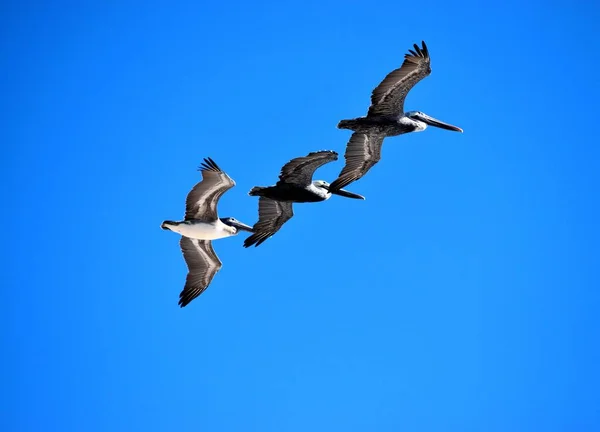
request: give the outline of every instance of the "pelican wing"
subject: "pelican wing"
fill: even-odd
[[[327,163],[337,160],[338,156],[337,152],[331,151],[310,152],[307,156],[300,157],[293,159],[283,166],[279,177],[281,182],[288,183],[292,183],[301,186],[308,186],[312,181],[313,174],[318,168]]]
[[[404,112],[404,102],[407,95],[412,88],[420,81],[431,73],[429,52],[424,41],[421,48],[414,44],[414,50],[409,50],[410,54],[405,54],[405,59],[401,67],[389,73],[379,85],[373,90],[371,98],[371,107],[369,108],[368,115],[397,116]]]
[[[293,216],[292,203],[276,201],[265,197],[259,197],[259,219],[253,228],[255,232],[244,241],[244,247],[249,247],[253,245],[258,246],[274,234]]]
[[[217,203],[221,196],[228,190],[235,186],[235,182],[224,172],[220,168],[211,158],[205,158],[199,169],[202,174],[203,180],[195,185],[188,194],[186,200],[186,209],[185,220],[198,219],[208,221],[213,221],[217,219]]]
[[[184,307],[205,291],[218,271],[222,266],[221,262],[214,251],[211,240],[202,240],[194,239],[182,236],[180,242],[181,249],[188,268],[185,287],[180,294],[179,306]]]
[[[353,133],[347,145],[345,153],[345,165],[338,177],[330,186],[329,190],[332,191],[338,190],[359,179],[367,173],[369,169],[377,163],[381,157],[381,150],[384,138],[384,135],[378,132],[377,129],[363,129]]]

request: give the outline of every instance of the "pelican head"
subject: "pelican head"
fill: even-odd
[[[317,180],[313,181],[313,185],[318,188],[324,190],[328,193],[335,194],[337,195],[355,199],[366,199],[362,196],[342,189],[332,191],[331,192],[329,188],[330,184],[323,180]]]
[[[220,218],[220,221],[227,225],[227,226],[232,228],[232,233],[233,235],[237,234],[240,230],[244,231],[253,232],[253,228],[239,221],[232,217],[228,217],[226,218]]]
[[[411,119],[417,123],[417,131],[421,131],[425,129],[428,125],[448,130],[460,132],[462,133],[464,131],[462,129],[456,126],[443,122],[432,117],[422,112],[418,111],[411,111],[406,113],[405,112],[405,116]]]

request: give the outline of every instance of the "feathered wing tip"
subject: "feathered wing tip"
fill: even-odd
[[[218,166],[214,160],[209,157],[202,160],[204,160],[201,164],[198,169],[200,171],[208,171],[223,172],[219,166]]]
[[[247,248],[254,245],[255,247],[257,246],[266,240],[269,236],[264,236],[264,233],[260,233],[257,229],[257,225],[259,224],[260,220],[258,221],[253,226],[253,230],[252,234],[245,239],[243,243],[243,248]]]
[[[292,202],[282,202],[263,197],[259,198],[259,220],[253,225],[253,234],[249,237],[245,239],[243,246],[247,248],[253,245],[258,246],[279,231],[284,224],[293,216]]]
[[[263,232],[258,232],[257,226],[260,222],[260,218],[253,226],[253,230],[252,234],[245,239],[243,243],[243,247],[246,248],[253,246],[257,247],[258,246],[274,234],[275,233],[269,233],[268,235]]]
[[[422,46],[421,48],[416,44],[413,45],[414,49],[414,51],[410,49],[408,50],[410,54],[405,54],[405,58],[411,58],[416,57],[425,58],[429,58],[429,54],[428,49],[424,41],[422,41]]]
[[[252,246],[257,247],[274,235],[276,231],[274,232],[265,232],[256,230],[256,224],[253,228],[254,230],[253,234],[248,237],[244,240],[243,247],[248,248]]]
[[[189,298],[191,297],[189,293],[189,292],[184,289],[180,293],[179,298],[178,305],[182,308],[186,307],[195,297]]]
[[[317,151],[314,151],[309,153],[304,157],[309,158],[316,155],[327,155],[338,156],[338,154],[336,151],[330,150],[321,150]]]
[[[363,176],[357,175],[355,172],[351,172],[340,176],[330,184],[329,189],[331,191],[337,191],[360,179]],[[362,199],[365,200],[364,196]]]
[[[253,246],[257,247],[271,236],[266,236],[263,234],[256,233],[246,238],[243,244],[243,247],[246,248]]]

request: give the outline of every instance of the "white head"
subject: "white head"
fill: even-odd
[[[330,184],[323,180],[317,180],[312,182],[312,185],[320,191],[324,192],[325,199],[327,199],[333,194],[350,198],[357,199],[364,199],[364,197],[360,195],[347,191],[343,189],[337,189],[330,192]]]
[[[228,217],[226,218],[220,218],[220,221],[224,223],[225,227],[224,228],[229,231],[232,235],[236,235],[240,230],[244,231],[253,232],[253,228],[239,221],[232,217]]]
[[[312,187],[317,190],[313,190],[323,199],[326,200],[330,198],[331,197],[331,193],[329,191],[329,183],[323,180],[316,180],[312,182]]]
[[[406,113],[405,112],[405,117],[401,117],[400,120],[401,122],[414,127],[413,132],[419,132],[425,130],[428,124],[421,120],[421,116],[425,114],[418,111],[411,111]]]
[[[415,132],[421,131],[425,130],[428,125],[452,131],[463,132],[461,128],[452,125],[441,121],[434,118],[422,112],[418,111],[410,111],[404,114],[404,118],[408,118],[415,127]],[[403,117],[400,118],[401,122]]]
[[[320,189],[322,189],[328,192],[329,192],[329,183],[323,180],[316,180],[311,183],[314,185],[314,186]]]

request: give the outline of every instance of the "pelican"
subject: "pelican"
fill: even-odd
[[[184,289],[180,293],[179,306],[184,307],[206,290],[217,272],[221,269],[222,265],[212,246],[212,240],[219,239],[236,235],[241,230],[252,232],[252,228],[231,217],[219,218],[217,214],[217,204],[221,196],[228,190],[235,186],[235,182],[210,158],[205,158],[199,169],[202,174],[202,181],[196,184],[188,194],[186,200],[186,213],[183,221],[164,221],[160,228],[181,234],[180,246],[188,268],[188,272]]]
[[[258,246],[274,234],[293,216],[292,203],[320,202],[329,199],[333,193],[345,197],[364,200],[363,196],[341,189],[330,191],[328,182],[321,180],[312,181],[313,173],[323,165],[338,159],[338,154],[333,151],[319,151],[310,153],[306,156],[293,159],[283,166],[276,185],[268,187],[253,187],[249,193],[250,196],[259,196],[259,219],[252,229],[254,233],[244,241],[244,247]]]
[[[346,163],[338,177],[329,187],[332,192],[346,186],[364,176],[380,159],[382,146],[384,138],[412,132],[419,132],[425,130],[428,125],[452,131],[463,132],[461,128],[438,120],[419,111],[404,112],[404,101],[410,90],[420,81],[431,73],[429,52],[424,40],[421,48],[414,43],[414,50],[409,50],[410,54],[405,54],[405,59],[401,67],[388,74],[384,79],[373,91],[371,97],[371,104],[366,117],[339,121],[338,128],[347,129],[354,131],[346,147],[345,156]]]

